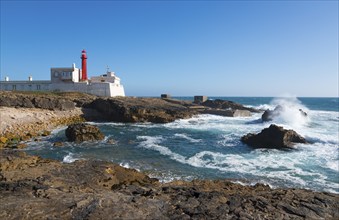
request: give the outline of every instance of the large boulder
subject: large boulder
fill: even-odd
[[[85,141],[90,141],[103,140],[104,138],[104,136],[97,126],[87,124],[83,123],[79,123],[75,124],[69,125],[65,132],[66,136],[68,139],[70,141],[79,143]]]
[[[241,138],[241,141],[253,147],[260,148],[272,148],[276,149],[287,148],[292,148],[295,143],[307,143],[305,139],[293,130],[288,130],[283,128],[283,127],[272,124],[271,124],[269,128],[267,128],[263,129],[260,133],[256,134],[250,133],[246,135]]]

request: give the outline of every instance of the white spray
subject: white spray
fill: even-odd
[[[275,122],[281,124],[286,125],[294,129],[298,129],[299,130],[303,128],[309,123],[310,119],[309,114],[309,109],[308,109],[303,105],[301,103],[296,97],[294,97],[288,96],[290,97],[285,97],[275,98],[271,103],[274,107],[278,106],[282,107],[280,112],[279,113],[273,120]]]

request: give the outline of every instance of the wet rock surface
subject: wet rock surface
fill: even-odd
[[[80,142],[89,141],[94,141],[103,140],[105,136],[104,135],[97,126],[84,123],[77,123],[68,126],[65,132],[68,141],[80,143]]]
[[[263,129],[260,133],[256,134],[249,133],[241,138],[241,141],[251,146],[258,148],[275,148],[277,149],[292,148],[294,144],[299,143],[307,143],[305,139],[294,131],[295,130],[288,130],[283,128],[283,127],[272,124],[269,128],[267,128]]]
[[[101,161],[79,161],[69,164],[65,164],[52,160],[45,159],[35,156],[28,156],[19,152],[1,150],[0,158],[0,219],[7,219],[339,219],[339,194],[315,192],[301,189],[272,189],[266,185],[244,186],[224,180],[197,180],[190,182],[178,181],[164,184],[132,169],[126,169],[115,164]]]

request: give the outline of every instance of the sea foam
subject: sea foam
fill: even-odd
[[[195,139],[191,137],[186,134],[179,133],[175,133],[177,134],[174,134],[174,136],[180,138],[190,141],[192,143],[197,143],[203,141],[200,139]]]
[[[301,110],[307,113],[309,112],[309,109],[305,106],[295,97],[279,97],[281,98],[276,98],[272,100],[271,105],[276,107],[277,106],[281,106],[283,107],[278,116],[276,116],[273,120],[273,122],[284,125],[293,129],[298,129],[300,130],[304,128],[309,123],[310,119],[310,117],[304,116],[301,112]]]
[[[82,159],[80,158],[76,158],[73,153],[69,153],[63,158],[63,162],[66,163],[72,163],[76,161]]]

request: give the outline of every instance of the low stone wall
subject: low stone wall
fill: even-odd
[[[247,110],[231,110],[213,109],[206,109],[201,111],[200,112],[200,113],[205,114],[209,114],[222,116],[231,117],[247,117],[251,116],[251,112]]]

